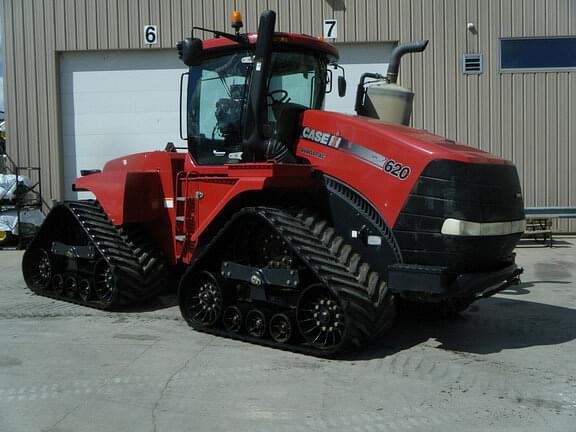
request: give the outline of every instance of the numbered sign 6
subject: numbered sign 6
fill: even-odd
[[[158,29],[156,25],[148,25],[144,26],[144,40],[145,44],[153,45],[158,43]]]
[[[335,19],[325,19],[324,21],[323,32],[323,37],[326,39],[336,39],[337,37],[337,20]]]

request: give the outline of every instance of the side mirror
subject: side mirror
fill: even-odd
[[[339,75],[337,84],[338,86],[338,93],[339,97],[344,97],[346,93],[346,87],[347,85],[346,80],[344,76],[340,76]]]
[[[202,41],[197,38],[187,38],[182,41],[179,41],[176,45],[178,52],[179,59],[181,59],[185,65],[190,66],[197,66],[201,64],[202,60]]]

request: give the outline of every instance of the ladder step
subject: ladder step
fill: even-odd
[[[184,222],[185,220],[185,216],[176,216],[176,221],[180,222]]]
[[[186,236],[184,235],[176,235],[175,237],[176,241],[182,242],[186,240]]]
[[[186,197],[176,197],[176,201],[182,202],[186,201]]]

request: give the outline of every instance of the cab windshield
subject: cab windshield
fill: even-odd
[[[242,126],[244,122],[253,63],[253,51],[242,51],[207,59],[199,66],[191,67],[189,73],[187,108],[187,130],[189,150],[197,163],[204,165],[214,165],[240,162],[242,157]],[[272,59],[272,71],[268,86],[267,108],[264,128],[265,134],[270,137],[274,136],[276,128],[276,114],[279,104],[292,103],[302,105],[308,108],[321,109],[324,97],[326,66],[319,58],[309,54],[290,52],[274,52]]]

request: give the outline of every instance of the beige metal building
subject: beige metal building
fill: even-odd
[[[183,69],[172,48],[195,25],[229,31],[228,19],[233,9],[241,10],[247,31],[254,31],[260,11],[269,8],[278,11],[278,30],[322,36],[324,19],[337,19],[337,36],[334,42],[341,48],[342,63],[348,67],[349,93],[353,93],[359,71],[381,72],[396,41],[431,39],[426,53],[405,60],[400,71],[400,82],[416,91],[413,125],[511,159],[519,168],[527,206],[576,206],[576,45],[576,0],[65,0],[0,0],[4,49],[4,84],[8,131],[8,153],[23,165],[40,165],[45,200],[74,196],[68,187],[81,168],[97,168],[106,159],[123,153],[164,148],[165,142],[178,140],[178,108],[179,76]],[[331,97],[327,101],[328,108],[351,112],[350,98],[340,102]],[[560,229],[576,231],[575,221],[561,224]],[[146,43],[146,30],[154,33],[156,44]]]

